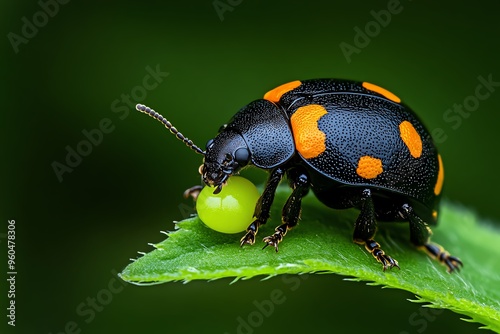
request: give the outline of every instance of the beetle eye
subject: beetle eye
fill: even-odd
[[[213,145],[214,139],[210,139],[206,144],[206,150],[209,150],[212,145]]]
[[[250,159],[250,154],[249,149],[241,147],[243,148],[239,148],[235,151],[234,156],[235,161],[241,166],[243,166],[247,165]]]

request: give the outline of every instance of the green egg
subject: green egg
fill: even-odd
[[[216,231],[229,234],[242,232],[251,224],[256,204],[260,195],[255,185],[245,178],[238,176],[231,176],[219,194],[213,194],[214,187],[205,186],[200,193],[196,202],[196,207],[199,218],[210,228]]]

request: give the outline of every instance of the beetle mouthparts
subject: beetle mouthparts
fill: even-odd
[[[213,194],[219,194],[222,189],[222,184],[220,184],[214,189]]]

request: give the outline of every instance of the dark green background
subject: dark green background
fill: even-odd
[[[336,328],[340,332],[403,333],[474,332],[477,325],[459,321],[459,316],[449,311],[427,318],[414,314],[420,307],[405,300],[414,296],[408,293],[344,281],[336,275],[309,276],[294,292],[281,277],[262,282],[256,279],[229,285],[230,279],[211,282],[173,283],[150,287],[127,286],[93,317],[76,309],[89,298],[104,297],[109,282],[116,284],[112,271],[120,272],[139,251],[150,251],[148,243],[163,240],[160,230],[172,230],[171,220],[183,219],[178,205],[191,205],[180,197],[184,189],[200,181],[197,169],[202,160],[167,133],[159,124],[127,107],[128,115],[113,112],[111,103],[141,85],[148,66],[170,73],[156,89],[149,91],[144,101],[165,115],[188,136],[201,146],[241,107],[281,83],[299,79],[331,77],[370,81],[392,90],[416,111],[430,129],[442,128],[449,137],[439,145],[446,167],[445,196],[478,212],[482,218],[500,221],[498,206],[498,111],[500,91],[493,92],[456,130],[442,118],[445,111],[474,93],[480,75],[500,82],[498,14],[495,1],[455,2],[401,1],[402,10],[347,63],[338,45],[342,42],[353,44],[356,26],[363,29],[373,18],[370,12],[386,9],[388,1],[339,1],[333,2],[243,1],[225,14],[222,22],[210,0],[189,2],[137,1],[72,1],[59,7],[59,12],[15,53],[6,35],[10,32],[20,35],[25,15],[32,23],[33,15],[42,9],[37,2],[2,4],[4,110],[1,115],[3,196],[1,242],[4,251],[7,219],[16,219],[17,279],[17,333],[60,333],[73,320],[81,333],[144,333],[158,331],[170,333],[237,333],[238,317],[246,318],[257,309],[253,302],[268,299],[274,288],[282,290],[286,299],[253,333],[331,332]],[[96,129],[103,118],[109,118],[114,128],[71,173],[66,173],[59,183],[51,165],[54,161],[64,163],[67,145],[74,148],[85,138],[81,131]],[[247,173],[256,183],[265,180],[264,173]],[[5,311],[4,287],[0,307]],[[7,328],[3,310],[1,328]]]

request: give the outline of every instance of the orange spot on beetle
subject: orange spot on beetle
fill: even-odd
[[[269,91],[264,95],[264,99],[268,100],[272,102],[279,102],[280,98],[286,93],[300,86],[301,85],[301,81],[296,80],[296,81],[289,82],[279,86]]]
[[[382,95],[388,99],[394,102],[399,103],[401,102],[401,99],[394,94],[387,90],[381,87],[367,82],[363,82],[362,85],[365,88],[372,91]]]
[[[372,179],[376,177],[383,172],[382,162],[380,159],[369,156],[363,156],[359,159],[357,168],[356,173],[363,178],[368,179]]]
[[[422,153],[422,141],[420,136],[413,126],[410,122],[406,120],[399,124],[400,136],[401,138],[409,150],[411,155],[415,158],[419,158]]]
[[[326,135],[318,127],[318,122],[321,117],[327,113],[327,111],[323,106],[315,104],[304,106],[297,109],[290,119],[291,126],[297,151],[306,159],[314,158],[318,156],[326,150]]]
[[[437,180],[434,188],[434,192],[436,196],[440,194],[441,192],[444,180],[444,171],[442,159],[440,155],[438,153],[438,159],[439,167]]]
[[[438,214],[439,213],[435,210],[432,211],[432,216],[434,220],[437,220]]]

